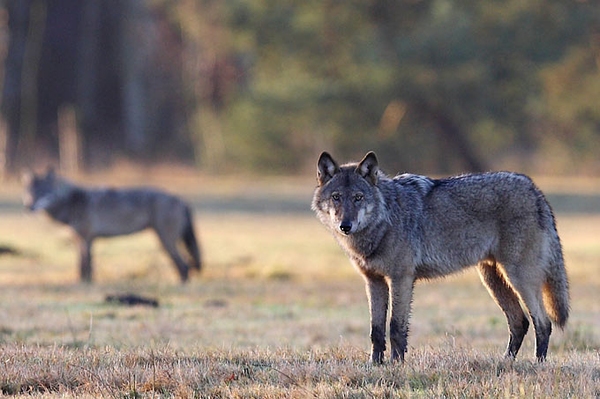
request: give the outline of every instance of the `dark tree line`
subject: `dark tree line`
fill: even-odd
[[[340,2],[332,0],[100,0],[10,0],[3,2],[9,41],[4,66],[2,113],[6,128],[6,165],[9,169],[57,158],[68,152],[61,144],[62,131],[76,130],[81,159],[86,167],[103,166],[119,155],[142,161],[185,159],[207,169],[229,171],[241,168],[293,172],[312,168],[316,156],[323,148],[345,157],[358,157],[368,149],[376,149],[386,164],[399,171],[441,172],[511,167],[526,170],[600,172],[597,156],[600,140],[600,9],[593,1],[533,0],[478,1],[474,0],[381,0]],[[63,128],[73,119],[74,129]]]
[[[59,156],[59,115],[64,108],[72,107],[75,111],[82,158],[88,166],[102,165],[117,155],[146,160],[157,157],[192,156],[186,123],[186,114],[180,36],[165,23],[160,9],[152,10],[142,0],[47,0],[16,0],[4,3],[8,18],[9,43],[4,66],[5,76],[2,95],[2,114],[6,122],[6,165],[9,170],[35,163],[37,157],[47,162]]]

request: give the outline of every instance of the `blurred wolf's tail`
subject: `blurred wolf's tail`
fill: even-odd
[[[192,213],[188,206],[186,208],[186,225],[183,234],[183,240],[188,251],[192,258],[192,267],[198,271],[200,271],[202,266],[200,252],[198,244],[196,238],[194,230]]]

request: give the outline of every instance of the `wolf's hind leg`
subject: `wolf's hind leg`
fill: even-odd
[[[552,327],[551,321],[544,307],[543,300],[542,287],[545,277],[542,269],[528,263],[524,263],[518,267],[506,268],[508,277],[513,288],[518,294],[528,311],[534,326],[536,338],[536,357],[539,362],[543,362],[546,358]]]
[[[505,356],[511,358],[515,358],[521,346],[529,327],[529,321],[522,308],[517,295],[504,279],[495,262],[486,262],[478,265],[478,270],[482,281],[495,301],[505,314],[508,323],[509,331],[509,341],[506,349]]]
[[[177,237],[173,234],[166,234],[158,230],[157,233],[163,247],[170,257],[176,267],[180,277],[181,282],[184,283],[188,280],[189,274],[189,268],[188,264],[184,261],[179,252],[177,248],[177,242],[172,238]]]

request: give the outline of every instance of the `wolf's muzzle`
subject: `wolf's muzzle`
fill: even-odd
[[[350,234],[352,227],[352,223],[348,221],[342,221],[340,225],[340,229],[343,233],[347,235]]]

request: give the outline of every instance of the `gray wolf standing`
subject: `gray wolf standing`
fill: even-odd
[[[413,290],[416,280],[444,276],[476,264],[482,281],[505,315],[509,329],[509,340],[505,355],[513,359],[517,355],[530,323],[521,305],[525,306],[533,323],[536,337],[536,358],[542,362],[546,357],[553,322],[563,328],[569,315],[568,281],[553,213],[543,194],[528,177],[520,174],[504,172],[465,175],[437,180],[413,174],[404,174],[391,178],[379,170],[377,157],[370,151],[362,161],[339,166],[328,153],[322,152],[318,162],[318,185],[311,205],[321,222],[328,228],[365,280],[371,318],[371,361],[381,364],[386,347],[386,322],[389,304],[391,308],[390,332],[391,360],[403,361],[406,351]]]
[[[129,234],[150,228],[156,232],[164,248],[174,262],[182,282],[187,281],[190,267],[183,259],[177,248],[178,241],[183,242],[191,258],[191,267],[199,271],[201,267],[200,253],[196,239],[192,222],[192,213],[188,205],[178,197],[150,188],[116,189],[88,189],[77,186],[57,176],[52,169],[44,175],[27,174],[24,178],[26,189],[24,204],[32,211],[43,210],[53,219],[71,227],[78,238],[80,250],[80,279],[85,282],[92,282],[92,270],[91,247],[93,240],[98,237],[108,237]]]

